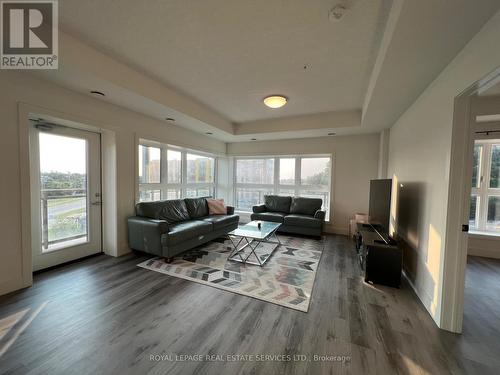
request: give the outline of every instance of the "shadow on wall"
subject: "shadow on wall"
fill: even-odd
[[[424,184],[415,182],[403,182],[399,181],[396,187],[396,206],[395,208],[396,216],[394,228],[395,228],[396,237],[400,243],[403,250],[403,268],[413,284],[417,275],[418,259],[418,254],[420,243],[419,233],[421,232],[420,224],[420,208],[425,200],[425,193]]]
[[[425,223],[421,222],[422,210],[426,201],[426,184],[419,182],[412,182],[398,181],[397,185],[393,187],[394,200],[391,209],[391,223],[394,229],[394,235],[403,251],[403,269],[408,279],[413,286],[425,306],[434,317],[438,314],[439,296],[436,283],[439,278],[441,250],[442,245],[440,232],[430,223],[426,229]]]

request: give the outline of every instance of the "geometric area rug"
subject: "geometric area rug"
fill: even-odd
[[[320,240],[279,235],[282,245],[277,248],[272,256],[263,267],[229,260],[227,258],[232,248],[229,241],[220,239],[208,243],[181,254],[170,263],[166,263],[162,258],[153,258],[138,264],[139,267],[239,294],[305,312],[308,311],[316,274],[324,246],[324,241]],[[264,244],[259,245],[256,251],[257,255],[264,257],[275,244]]]

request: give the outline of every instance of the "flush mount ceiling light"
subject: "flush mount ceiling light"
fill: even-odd
[[[282,107],[287,103],[288,99],[287,97],[280,95],[272,95],[264,98],[263,101],[266,106],[274,109]]]

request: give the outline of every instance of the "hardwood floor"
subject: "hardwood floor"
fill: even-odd
[[[465,346],[468,353],[479,361],[487,363],[494,361],[497,371],[495,372],[500,374],[500,260],[473,256],[469,256],[467,261],[464,313],[463,334],[466,339],[463,345]],[[477,371],[480,372],[481,368]]]
[[[305,313],[136,267],[147,256],[134,254],[115,259],[102,255],[36,275],[34,287],[0,298],[0,354],[0,374],[290,374],[422,374],[499,373],[500,356],[494,354],[500,340],[498,321],[483,321],[491,315],[498,317],[498,311],[482,311],[478,305],[466,313],[467,330],[463,335],[456,335],[439,330],[406,283],[400,290],[363,284],[352,243],[344,236],[328,236],[326,249],[320,264],[309,312]],[[174,355],[221,355],[225,361],[188,361],[170,361]],[[314,361],[314,355],[349,356],[349,361]],[[291,361],[266,360],[256,355],[291,355]],[[228,363],[226,355],[254,355],[253,361],[245,361],[233,356]],[[150,357],[155,355],[170,355],[162,360]]]

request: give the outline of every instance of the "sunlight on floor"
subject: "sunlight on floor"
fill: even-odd
[[[26,309],[15,313],[0,320],[0,340],[2,340],[7,334],[11,329],[14,326],[22,319],[29,310],[30,309]]]
[[[48,301],[46,301],[30,314],[26,315],[31,309],[26,309],[15,313],[7,317],[0,320],[0,357],[2,357],[17,339],[32,322],[43,309],[47,305]]]
[[[421,375],[428,374],[432,374],[421,366],[412,359],[405,355],[401,355],[401,358],[407,369],[408,373],[413,374],[423,374]]]

